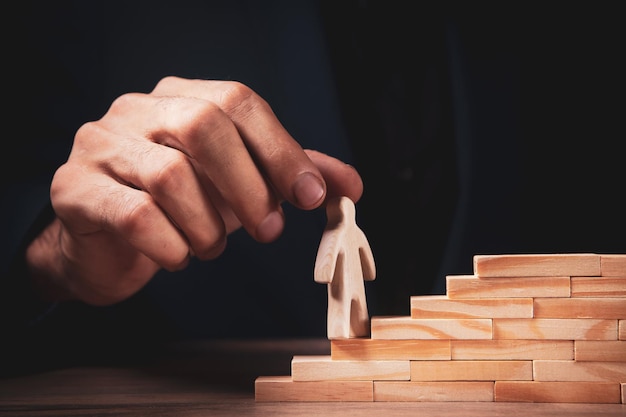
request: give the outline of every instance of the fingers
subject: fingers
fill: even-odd
[[[211,201],[206,191],[207,183],[203,184],[195,173],[194,167],[186,156],[180,152],[169,147],[156,145],[150,142],[143,142],[141,146],[147,149],[132,153],[125,153],[119,156],[125,159],[124,163],[111,166],[111,170],[120,177],[125,178],[138,188],[145,191],[156,204],[181,231],[188,241],[193,254],[201,259],[212,259],[221,254],[226,244],[226,231],[224,222],[220,214]],[[131,166],[130,163],[134,169],[121,171],[120,167]]]
[[[146,95],[130,94],[116,101],[100,124],[124,140],[127,135],[136,138],[134,146],[129,146],[129,154],[133,156],[135,148],[141,149],[137,153],[142,153],[147,144],[159,144],[176,151],[182,160],[173,163],[174,167],[184,167],[183,159],[188,160],[204,191],[214,190],[234,213],[241,223],[254,238],[263,242],[275,240],[282,231],[284,224],[283,215],[279,197],[248,149],[231,119],[214,103],[201,99],[185,97],[158,97]],[[148,190],[148,186],[155,180],[155,173],[172,182],[181,181],[168,179],[171,171],[162,167],[164,161],[154,159],[154,169],[129,177],[128,171],[141,170],[149,165],[137,164],[136,157],[132,156],[130,161],[117,162],[110,169],[114,170],[119,167],[124,172],[115,172],[138,188]],[[175,199],[194,197],[177,191]],[[141,116],[133,118],[127,116],[131,109]],[[130,162],[131,168],[123,167]]]
[[[150,279],[158,268],[176,270],[186,266],[191,255],[205,260],[215,258],[225,249],[227,234],[242,226],[259,242],[273,241],[281,234],[285,222],[281,204],[285,200],[302,209],[312,209],[320,206],[327,196],[348,195],[355,203],[362,195],[362,182],[355,170],[336,159],[315,151],[304,151],[279,122],[267,103],[246,86],[235,82],[217,82],[166,78],[149,94],[126,94],[117,99],[101,119],[84,125],[77,131],[69,160],[57,170],[51,185],[51,199],[65,238],[59,240],[64,265],[72,279],[71,285],[78,297],[96,303],[115,302],[135,292]]]
[[[74,175],[71,189],[65,192],[67,200],[83,204],[83,200],[92,201],[92,206],[83,213],[99,213],[100,218],[91,219],[97,225],[109,231],[117,230],[127,237],[125,222],[134,223],[135,211],[142,214],[148,210],[140,208],[152,205],[153,216],[159,214],[167,221],[168,228],[174,227],[187,239],[185,256],[190,252],[202,259],[212,259],[222,253],[226,243],[226,228],[223,216],[213,204],[214,199],[208,193],[210,185],[199,178],[191,161],[186,155],[173,148],[132,136],[132,129],[122,129],[124,136],[106,129],[107,123],[87,123],[77,132],[73,149],[65,169],[78,171]],[[145,230],[140,227],[135,231],[142,238],[160,240],[160,233],[165,223],[147,218],[155,223],[152,229]],[[150,257],[154,259],[167,258],[169,254],[157,255],[152,249]],[[162,261],[167,268],[172,268],[172,260]],[[129,205],[121,206],[116,201],[126,201],[131,198]],[[165,242],[160,246],[165,252]],[[111,198],[112,191],[118,194]],[[56,183],[63,184],[58,178]],[[139,242],[137,237],[133,242]]]
[[[327,198],[346,196],[350,198],[354,203],[358,202],[362,195],[363,191],[363,182],[359,174],[355,168],[337,159],[317,151],[307,149],[305,152],[311,160],[319,169],[325,180],[327,188]]]
[[[355,170],[341,161],[315,151],[304,151],[282,126],[267,103],[246,86],[235,82],[188,80],[170,77],[160,82],[151,94],[127,94],[117,99],[102,119],[84,125],[77,133],[70,158],[61,173],[68,172],[82,178],[75,190],[63,189],[63,181],[57,181],[57,204],[67,208],[65,214],[77,209],[89,225],[118,233],[156,262],[168,269],[176,269],[190,253],[204,259],[214,258],[224,250],[227,234],[242,225],[254,239],[263,242],[275,240],[283,230],[285,220],[280,201],[286,200],[301,209],[311,209],[320,206],[327,195],[346,195],[356,202],[362,194],[362,182]]]
[[[324,178],[313,162],[307,157],[300,146],[289,134],[276,117],[267,102],[245,85],[234,82],[191,80],[170,77],[161,81],[151,94],[162,96],[168,96],[176,93],[205,100],[216,104],[232,122],[258,168],[267,179],[281,198],[302,209],[311,209],[319,206],[324,199],[326,191]]]
[[[84,172],[78,164],[65,164],[57,170],[51,189],[51,199],[56,213],[69,231],[79,236],[89,237],[106,231],[120,237],[157,264],[169,270],[176,270],[185,266],[189,257],[189,244],[178,228],[174,226],[168,217],[159,207],[148,193],[119,183],[112,178],[97,172]],[[118,258],[115,262],[124,262]]]

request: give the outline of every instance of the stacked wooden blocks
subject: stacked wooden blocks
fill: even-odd
[[[371,317],[371,335],[367,338],[330,340],[330,356],[293,356],[290,376],[260,376],[255,383],[256,401],[477,401],[534,402],[626,403],[626,255],[572,254],[531,254],[527,255],[475,255],[473,275],[447,276],[447,295],[410,296],[411,316],[389,316]]]

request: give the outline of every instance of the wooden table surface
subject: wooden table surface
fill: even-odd
[[[34,416],[170,416],[188,417],[205,416],[384,416],[456,416],[460,417],[485,416],[546,416],[591,417],[626,416],[626,405],[610,404],[544,404],[522,403],[427,403],[423,402],[397,403],[325,403],[305,402],[261,403],[254,400],[254,381],[257,376],[278,375],[289,375],[292,355],[329,354],[329,340],[313,339],[292,340],[256,340],[198,341],[175,344],[139,363],[99,366],[85,366],[52,370],[26,375],[0,378],[0,415],[21,417]]]

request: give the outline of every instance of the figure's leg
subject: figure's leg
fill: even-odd
[[[351,308],[350,315],[350,337],[366,337],[370,335],[370,320],[367,307],[364,288],[359,289],[357,287],[355,295],[350,304]],[[363,281],[360,282],[363,286]]]
[[[327,335],[328,339],[344,339],[350,337],[350,330],[351,310],[349,294],[344,287],[342,279],[334,279],[328,286],[328,305],[327,328]]]

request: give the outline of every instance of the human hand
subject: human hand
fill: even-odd
[[[362,194],[362,182],[357,172],[346,164],[322,153],[302,149],[281,124],[265,101],[248,87],[236,82],[195,80],[169,77],[162,79],[150,94],[131,93],[119,97],[101,119],[84,125],[77,131],[69,160],[57,170],[51,185],[51,199],[58,219],[28,248],[27,257],[37,284],[48,297],[79,299],[91,304],[104,305],[120,301],[139,291],[161,267],[171,271],[185,268],[191,256],[206,260],[219,256],[225,248],[227,235],[242,226],[258,242],[271,242],[281,234],[285,222],[281,202],[286,201],[301,209],[308,210],[319,207],[327,196],[347,195],[356,202]]]

